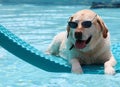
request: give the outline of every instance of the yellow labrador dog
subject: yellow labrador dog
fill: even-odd
[[[110,50],[110,36],[107,28],[105,24],[101,18],[94,12],[90,10],[85,9],[85,10],[78,11],[78,12],[71,16],[68,22],[68,24],[66,32],[62,32],[55,36],[52,42],[47,50],[47,53],[50,54],[63,57],[64,58],[68,60],[72,67],[71,71],[75,73],[83,73],[81,66],[83,64],[104,64],[104,70],[105,74],[109,74],[111,75],[115,74],[115,70],[113,67],[115,66],[116,62],[116,61],[113,56],[112,52]]]

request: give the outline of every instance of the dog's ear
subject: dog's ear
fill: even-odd
[[[69,36],[70,28],[68,24],[67,27],[67,39]],[[70,17],[69,21],[70,23],[73,19],[73,17]]]
[[[104,39],[105,38],[107,37],[108,30],[102,19],[99,17],[97,17],[97,21],[101,28]]]
[[[69,36],[70,28],[67,24],[67,39]]]

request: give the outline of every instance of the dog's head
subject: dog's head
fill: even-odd
[[[68,22],[67,31],[67,35],[68,39],[70,39],[72,43],[75,47],[76,48],[81,50],[85,50],[92,49],[96,45],[100,38],[104,38],[103,39],[107,38],[107,34],[108,30],[102,19],[94,12],[90,10],[82,10],[76,13],[71,17],[70,18]]]

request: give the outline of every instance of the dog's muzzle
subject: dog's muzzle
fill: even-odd
[[[92,36],[90,36],[87,40],[83,40],[77,39],[75,43],[75,48],[80,49],[81,49],[85,48],[87,44],[91,41]]]
[[[70,50],[74,47],[78,49],[82,49],[86,47],[87,43],[88,45],[91,40],[92,36],[92,35],[89,36],[87,40],[82,40],[82,32],[75,32],[75,40],[76,38],[75,44],[73,44],[70,48]]]
[[[87,38],[89,39],[85,40],[82,40],[82,32],[75,32],[75,37],[76,39],[75,44],[70,47],[70,50],[74,47],[78,49],[82,49],[86,47],[87,43],[88,45],[91,40],[92,36],[92,35]]]
[[[82,38],[82,32],[75,32],[75,37],[77,40],[81,40]]]

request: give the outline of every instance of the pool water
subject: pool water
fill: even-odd
[[[48,45],[51,41],[54,36],[58,33],[66,30],[67,21],[70,16],[77,11],[83,9],[89,9],[90,6],[86,6],[82,5],[78,6],[62,6],[58,5],[52,6],[43,6],[27,5],[23,4],[25,5],[0,5],[0,24],[2,24],[3,25],[22,39],[29,43],[36,48],[44,52]],[[87,74],[78,75],[70,73],[57,73],[47,72],[43,70],[37,68],[27,63],[13,55],[7,51],[0,47],[0,87],[120,87],[120,82],[119,84],[120,78],[120,73],[115,74],[117,75],[112,76],[101,74],[91,74],[87,73]],[[97,13],[103,18],[107,25],[109,29],[111,36],[111,43],[114,44],[120,41],[120,30],[119,32],[120,25],[120,21],[119,23],[120,17],[119,18],[120,13],[120,9],[114,9],[110,8],[112,9],[95,9],[93,10]],[[120,66],[120,62],[119,58],[116,58],[118,62],[117,67],[118,71]],[[19,50],[20,49],[16,50],[19,51]]]

